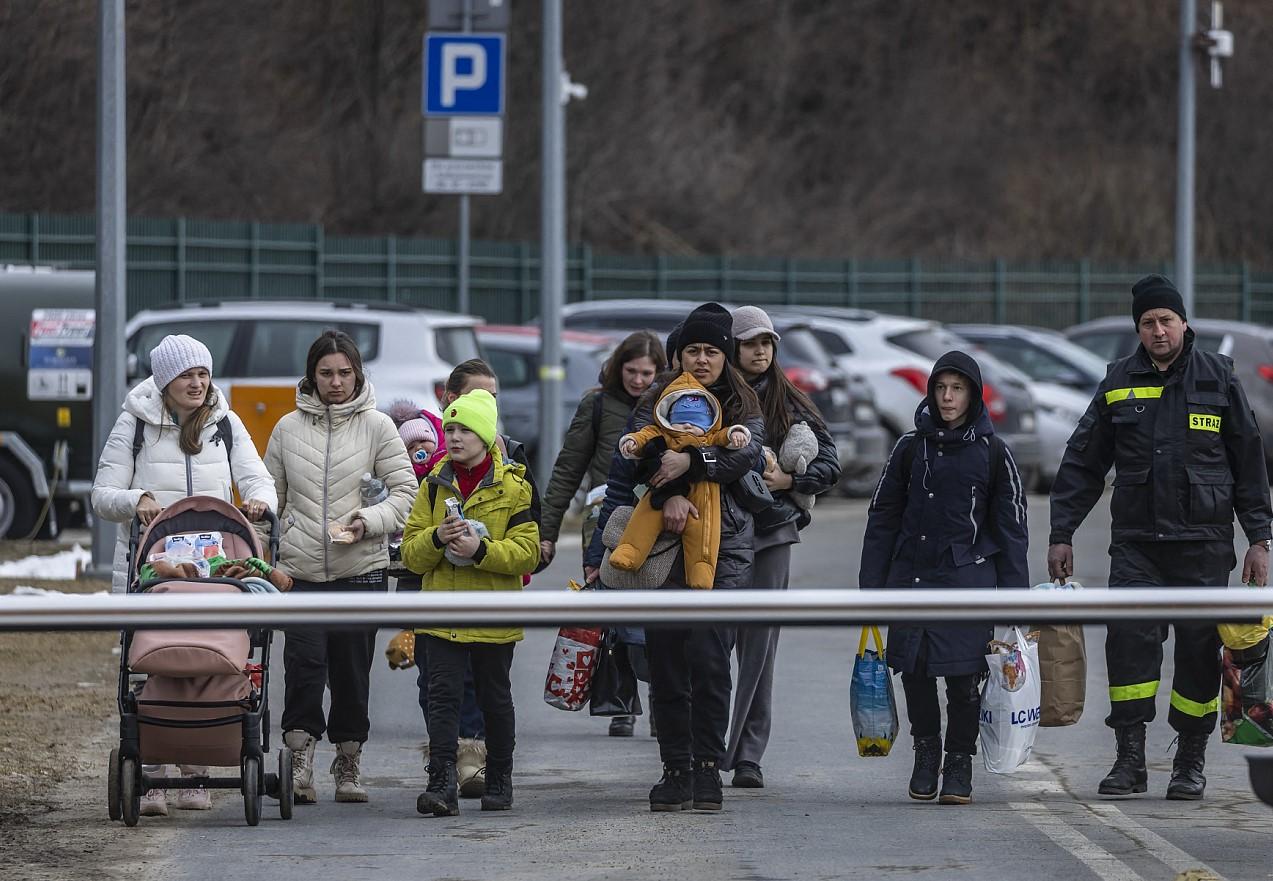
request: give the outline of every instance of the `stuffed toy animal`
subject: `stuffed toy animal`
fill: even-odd
[[[802,475],[807,471],[808,465],[817,457],[819,446],[815,433],[805,420],[792,425],[777,455],[778,466],[785,472],[794,476]],[[816,499],[813,495],[802,493],[792,489],[789,494],[797,506],[806,511],[812,510]]]
[[[388,663],[391,669],[406,669],[415,665],[415,633],[411,630],[403,630],[390,640],[385,650]]]

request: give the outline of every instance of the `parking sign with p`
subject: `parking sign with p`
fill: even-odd
[[[500,115],[503,111],[504,34],[430,33],[425,36],[424,93],[423,109],[426,116],[441,115]]]

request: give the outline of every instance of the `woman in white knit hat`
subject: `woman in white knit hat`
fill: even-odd
[[[209,350],[202,342],[187,335],[168,335],[150,353],[152,376],[130,390],[100,457],[91,495],[94,512],[105,520],[128,524],[136,516],[145,526],[168,505],[189,495],[206,495],[232,502],[232,485],[237,485],[248,518],[255,520],[277,507],[275,485],[242,422],[230,409],[224,394],[211,382],[213,363]],[[125,592],[129,581],[126,564],[127,528],[120,528],[116,545],[112,587],[113,592]],[[177,808],[209,809],[212,799],[202,787],[179,790]],[[163,790],[152,790],[142,799],[141,814],[149,816],[166,816],[167,802]],[[184,774],[202,773],[203,769],[182,766]],[[222,435],[227,429],[231,436],[229,455]],[[156,768],[147,772],[161,776]]]

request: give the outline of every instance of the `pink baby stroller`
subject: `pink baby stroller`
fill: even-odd
[[[108,775],[109,817],[134,827],[139,820],[141,794],[149,790],[196,786],[241,790],[248,825],[260,823],[262,793],[279,800],[281,818],[290,820],[293,806],[291,752],[284,746],[277,753],[277,771],[263,771],[269,748],[268,693],[271,629],[237,630],[192,629],[123,631],[118,696],[120,719],[120,745],[111,751]],[[226,559],[261,558],[273,565],[277,557],[278,521],[267,511],[271,527],[268,559],[263,556],[258,536],[244,516],[230,503],[211,497],[191,496],[174,503],[153,520],[139,540],[139,523],[134,519],[129,544],[130,593],[253,592],[253,585],[231,578],[162,579],[140,582],[140,568],[152,552],[163,551],[167,537],[185,533],[220,532]],[[151,777],[143,770],[144,765],[238,766],[238,776]],[[144,674],[144,685],[134,687]]]

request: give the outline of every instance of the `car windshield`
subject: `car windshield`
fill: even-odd
[[[834,364],[821,344],[810,330],[804,327],[795,327],[780,331],[782,339],[778,344],[779,362],[791,365],[802,365],[827,370],[834,368]]]
[[[1069,384],[1077,380],[1094,385],[1105,375],[1106,363],[1091,352],[1063,339],[1049,337],[1045,343],[1018,337],[989,336],[983,337],[973,336],[974,341],[982,348],[1001,360],[1024,372],[1031,380]]]
[[[945,328],[934,326],[889,335],[887,338],[889,342],[934,361],[946,353],[955,350],[966,350],[969,346],[967,341]]]
[[[1123,331],[1111,329],[1078,332],[1069,338],[1072,342],[1092,352],[1107,363],[1134,353],[1140,341],[1133,330]],[[1195,345],[1204,351],[1219,352],[1225,340],[1224,333],[1200,332],[1195,330]]]
[[[199,340],[207,346],[212,356],[214,376],[223,373],[230,368],[229,358],[235,335],[239,325],[238,321],[199,321],[185,320],[144,326],[138,330],[128,344],[129,352],[137,356],[137,372],[129,378],[142,379],[151,375],[150,352],[164,337],[173,334],[186,334]]]
[[[437,355],[443,361],[452,365],[457,365],[465,361],[481,357],[481,351],[473,327],[469,326],[436,327],[434,334]]]
[[[245,365],[239,375],[252,378],[301,376],[305,371],[309,348],[325,330],[337,329],[351,335],[365,364],[378,356],[379,328],[376,324],[345,322],[284,320],[280,319],[259,319],[246,322],[251,329],[251,339]]]

